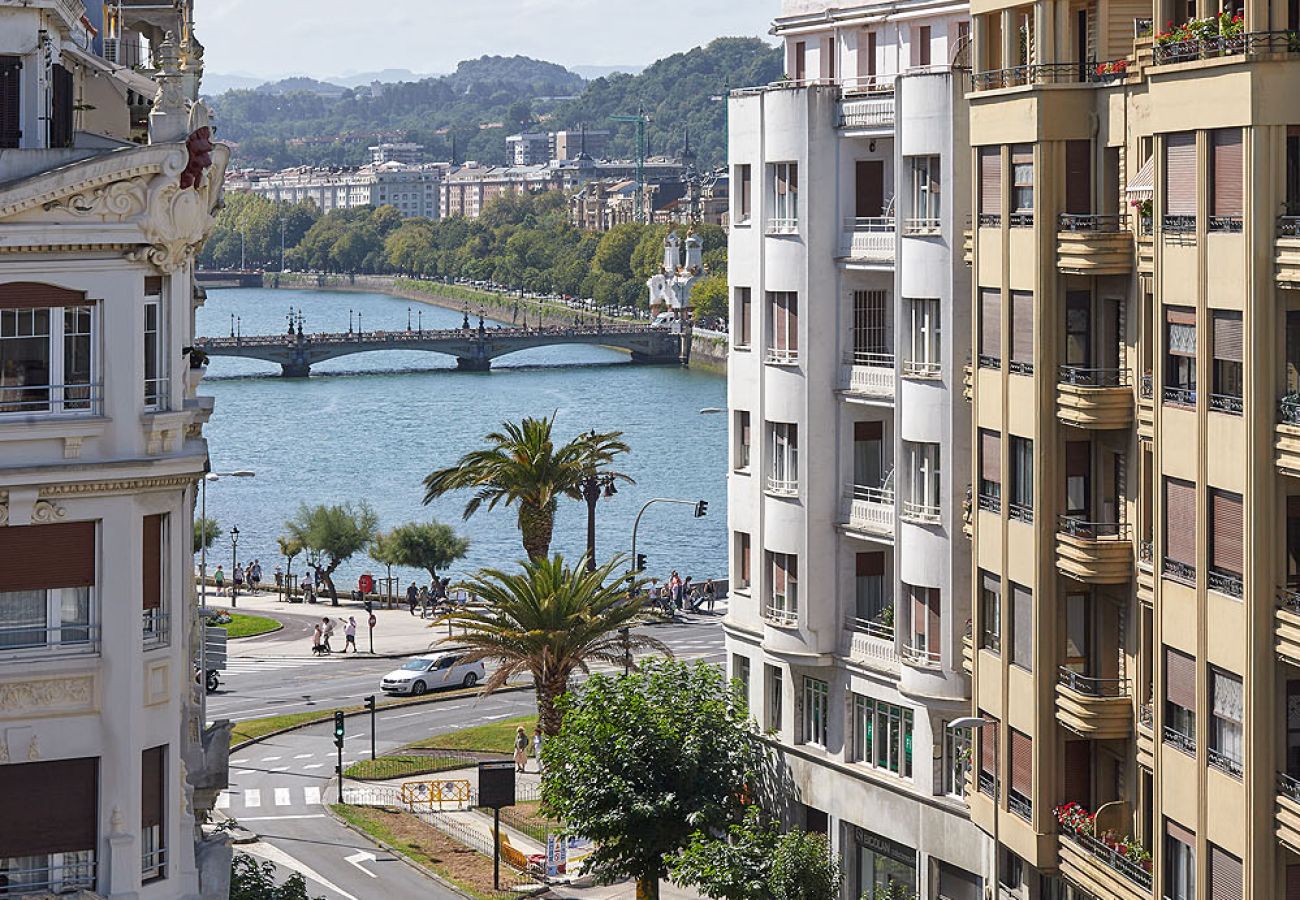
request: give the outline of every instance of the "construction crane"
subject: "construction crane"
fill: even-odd
[[[643,106],[639,105],[636,115],[610,115],[611,121],[636,124],[636,158],[635,181],[634,215],[637,222],[644,223],[648,221],[644,204],[645,162],[646,158],[646,125],[653,119],[645,113]]]

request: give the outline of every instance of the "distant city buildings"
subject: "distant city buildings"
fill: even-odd
[[[350,169],[301,167],[274,172],[252,169],[233,171],[227,179],[226,190],[253,193],[278,202],[298,203],[310,199],[323,212],[367,206],[391,205],[405,217],[438,218],[440,206],[439,185],[450,166],[444,162],[414,165],[391,161]],[[390,152],[404,153],[417,144],[402,145],[381,145],[370,149],[375,157]]]
[[[415,142],[382,142],[368,148],[371,158],[371,163],[376,166],[391,162],[395,162],[412,166],[419,165],[424,162],[424,146]]]

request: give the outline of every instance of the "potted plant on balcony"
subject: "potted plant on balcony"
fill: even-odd
[[[201,381],[209,363],[209,357],[206,352],[196,347],[185,347],[182,353],[189,358],[189,374],[188,383],[190,387],[196,387]]]

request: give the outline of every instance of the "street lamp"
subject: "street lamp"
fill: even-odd
[[[232,608],[237,607],[237,583],[234,578],[234,573],[237,568],[237,549],[239,533],[238,527],[234,526],[231,531],[232,553],[232,575],[231,604]]]
[[[999,892],[1000,875],[999,812],[1000,802],[999,749],[998,721],[977,716],[959,717],[948,723],[947,727],[952,730],[967,729],[974,731],[992,726],[994,743],[993,790],[994,797],[993,826],[994,855],[992,871],[993,877],[993,890],[995,895]],[[976,780],[976,790],[978,790],[978,774]]]
[[[408,334],[412,330],[411,325],[412,320],[411,317],[411,313],[412,311],[409,305],[407,309],[408,316],[407,329]]]
[[[603,497],[607,499],[616,495],[615,476],[611,473],[604,473],[591,469],[580,481],[578,487],[580,495],[587,505],[587,571],[596,571],[596,510],[598,501]]]
[[[209,481],[217,481],[222,477],[255,477],[255,472],[248,470],[236,470],[224,473],[207,472],[201,482],[200,537],[200,608],[206,608],[206,589],[207,585],[206,556],[208,542],[207,535],[206,501],[207,485]],[[206,662],[206,630],[204,630],[200,640],[200,678],[202,686],[200,712],[202,722],[206,727],[206,679],[207,675]]]

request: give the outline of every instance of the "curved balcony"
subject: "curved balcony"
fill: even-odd
[[[1085,215],[1064,213],[1059,216],[1057,238],[1057,266],[1062,273],[1077,275],[1124,275],[1132,272],[1134,256],[1132,236],[1125,226],[1125,217],[1114,215]]]
[[[891,268],[895,260],[895,221],[893,217],[847,218],[843,225],[839,255],[841,261],[854,268]]]
[[[1300,780],[1285,772],[1278,772],[1277,777],[1276,814],[1275,816],[1277,839],[1295,853],[1300,853]]]
[[[1133,421],[1133,396],[1127,369],[1078,367],[1066,365],[1059,368],[1057,395],[1057,416],[1060,421],[1079,428],[1106,430],[1129,428]]]
[[[1283,661],[1295,666],[1300,666],[1300,592],[1292,588],[1280,587],[1277,592],[1277,607],[1275,615],[1275,649],[1277,654]]]
[[[900,656],[896,648],[893,624],[885,624],[878,620],[865,620],[849,616],[844,622],[844,631],[841,638],[840,653],[850,661],[878,671],[897,676],[900,670]]]
[[[840,391],[846,399],[873,405],[892,405],[895,397],[896,379],[893,354],[855,351],[845,355],[841,373]]]
[[[1289,289],[1300,289],[1300,216],[1283,216],[1278,219],[1275,252],[1275,276],[1278,286]]]
[[[1079,517],[1063,515],[1058,518],[1056,549],[1057,568],[1064,574],[1081,582],[1092,584],[1124,584],[1134,575],[1133,546],[1131,526],[1126,523],[1088,522]]]
[[[1151,900],[1152,876],[1150,860],[1139,862],[1094,836],[1062,828],[1059,852],[1061,873],[1066,879],[1094,896],[1127,900]]]
[[[1080,735],[1088,738],[1103,739],[1127,738],[1131,730],[1133,714],[1128,680],[1121,678],[1096,678],[1083,675],[1062,666],[1058,671],[1056,694],[1057,717],[1061,724]]]
[[[1289,395],[1280,399],[1278,407],[1278,423],[1276,427],[1276,465],[1283,474],[1300,477],[1300,397]]]

